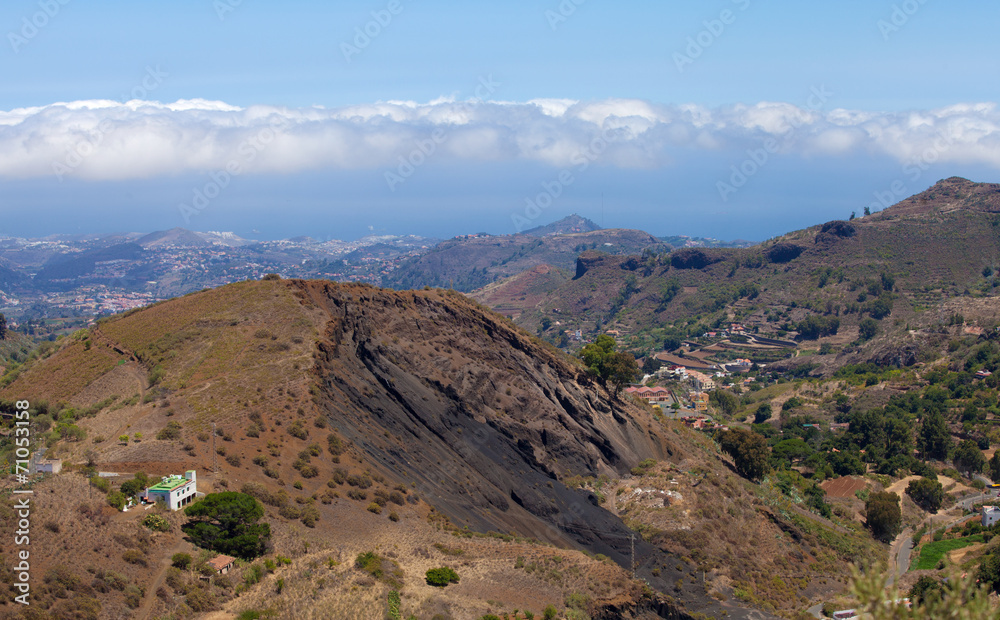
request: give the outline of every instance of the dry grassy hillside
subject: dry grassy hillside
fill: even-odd
[[[709,438],[657,417],[646,405],[615,399],[571,360],[460,294],[438,290],[397,292],[361,285],[269,280],[205,291],[112,318],[59,343],[57,350],[26,367],[0,393],[0,398],[33,400],[38,431],[49,434],[49,455],[67,460],[66,471],[38,482],[39,553],[36,566],[41,618],[70,617],[99,605],[101,617],[189,617],[210,609],[218,619],[248,610],[272,610],[277,617],[380,617],[394,588],[402,594],[402,610],[419,618],[477,618],[486,614],[578,605],[594,618],[684,617],[687,613],[738,618],[759,614],[748,605],[793,612],[818,590],[787,576],[790,571],[828,572],[832,589],[857,550],[855,536],[740,480]],[[123,473],[112,485],[140,470],[155,476],[197,469],[201,491],[242,490],[262,500],[275,535],[268,556],[208,582],[168,565],[178,550],[205,559],[180,533],[181,514],[167,514],[171,530],[154,534],[136,523],[146,511],[115,512],[80,473],[90,461],[98,470]],[[634,490],[669,485],[668,471],[688,503],[679,522],[676,506],[646,506]],[[440,590],[424,583],[424,571],[444,564],[459,572],[461,582]],[[377,553],[384,571],[376,576],[354,566],[358,554]],[[779,536],[782,543],[739,547],[738,540]],[[632,531],[635,527],[635,570],[654,590],[630,578]],[[709,544],[700,541],[723,527],[731,533]],[[792,560],[778,565],[774,553],[789,553]],[[762,576],[782,575],[782,588]]]
[[[66,460],[65,471],[37,482],[36,617],[187,617],[201,610],[271,609],[280,617],[371,617],[372,609],[384,609],[390,588],[401,589],[403,610],[421,617],[475,618],[490,611],[535,610],[571,602],[626,618],[668,612],[675,606],[646,592],[621,568],[628,545],[627,529],[588,494],[568,489],[560,480],[580,475],[618,476],[643,458],[685,454],[684,441],[665,438],[647,409],[615,401],[601,387],[579,379],[580,369],[556,351],[546,349],[502,319],[458,295],[437,291],[397,293],[361,286],[274,280],[242,283],[184,297],[110,319],[59,343],[57,349],[19,371],[0,398],[32,400],[39,436],[48,436],[48,456]],[[157,534],[137,524],[147,511],[115,512],[81,474],[90,462],[96,470],[117,473],[112,490],[138,470],[156,476],[196,469],[201,491],[244,490],[264,501],[275,544],[266,558],[208,583],[170,567],[170,556],[182,550],[203,561],[207,556],[182,538],[180,513],[165,514],[172,529]],[[372,578],[353,566],[355,555],[373,551],[403,571],[400,584]],[[422,572],[441,563],[457,568],[462,583],[442,590],[423,584]],[[640,539],[636,545],[641,571],[673,561]],[[717,613],[723,606],[694,591],[687,605]],[[519,533],[480,537],[470,533],[489,530]],[[726,605],[731,618],[745,614],[737,605]],[[6,558],[3,579],[12,578]]]
[[[499,279],[511,276],[540,265],[549,265],[566,270],[571,270],[576,257],[581,251],[598,248],[612,254],[630,254],[642,252],[646,248],[662,251],[670,248],[651,235],[642,231],[625,229],[609,229],[577,233],[559,234],[537,237],[529,233],[497,236],[483,235],[445,241],[427,253],[404,262],[384,278],[383,285],[395,288],[417,288],[425,285],[442,286],[465,292],[471,291]]]
[[[871,315],[879,320],[879,333],[901,336],[911,327],[923,326],[927,315],[953,299],[995,298],[1000,284],[1000,190],[997,185],[973,183],[963,179],[946,179],[925,192],[878,213],[846,222],[833,222],[790,233],[749,249],[687,248],[667,254],[648,253],[628,257],[586,252],[578,257],[576,277],[552,289],[542,304],[493,291],[482,299],[501,300],[507,313],[518,315],[518,324],[534,331],[546,317],[559,328],[592,330],[597,326],[614,326],[636,337],[629,344],[638,350],[655,348],[668,333],[686,333],[739,322],[763,334],[795,336],[798,323],[809,316],[838,319],[841,329],[837,337],[816,342],[815,349],[828,342],[834,354],[850,348],[849,343],[858,339],[860,323]],[[558,332],[548,331],[545,336],[556,338]]]

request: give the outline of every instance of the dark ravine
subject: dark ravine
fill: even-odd
[[[621,474],[646,457],[661,459],[685,450],[656,434],[650,417],[641,407],[613,401],[602,387],[577,382],[579,369],[534,342],[500,318],[458,295],[385,291],[369,287],[348,287],[316,282],[296,282],[305,303],[322,307],[330,316],[325,336],[317,349],[315,371],[320,390],[317,400],[334,427],[370,462],[387,475],[407,484],[413,483],[422,497],[459,527],[481,532],[509,532],[557,545],[606,555],[625,568],[630,567],[632,533],[619,518],[602,508],[593,494],[568,488],[560,481],[571,475]],[[667,591],[691,568],[635,536],[635,559],[639,574],[656,590]],[[722,605],[694,587],[680,596],[685,609],[718,616],[724,609],[731,618],[761,617],[758,612]],[[665,618],[690,617],[664,600],[644,611]],[[407,342],[422,345],[406,351]]]

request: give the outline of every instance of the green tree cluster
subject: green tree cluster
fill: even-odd
[[[944,493],[942,484],[935,479],[923,477],[909,483],[905,491],[917,505],[929,512],[936,512],[941,506],[944,499]]]
[[[202,500],[186,508],[184,513],[193,519],[181,528],[199,546],[249,560],[264,554],[270,538],[270,524],[257,522],[264,516],[263,506],[252,496],[243,493],[227,491],[209,494]]]
[[[796,328],[799,333],[799,338],[803,340],[815,340],[821,337],[826,336],[836,335],[840,326],[840,319],[836,317],[824,317],[816,315],[812,315],[799,322]]]
[[[952,439],[942,412],[935,408],[928,411],[922,421],[919,437],[919,447],[924,457],[942,460],[946,460],[952,447]]]
[[[961,442],[954,451],[953,462],[957,470],[972,474],[981,473],[985,468],[987,463],[985,457],[979,448],[977,442],[971,439],[966,439]]]
[[[636,379],[639,373],[639,367],[634,357],[627,353],[614,350],[617,344],[611,336],[602,334],[597,337],[594,342],[586,345],[581,349],[580,356],[590,373],[613,385],[615,397],[619,395],[621,389]]]
[[[722,449],[733,458],[735,467],[738,473],[746,478],[753,480],[763,477],[770,468],[769,463],[770,451],[766,439],[762,436],[754,432],[739,428],[735,428],[730,430],[722,432],[719,438]]]
[[[902,518],[899,497],[896,493],[883,491],[870,494],[865,505],[865,525],[871,530],[873,537],[882,542],[890,542],[899,531]]]
[[[867,341],[874,337],[879,332],[879,324],[874,318],[869,317],[860,321],[859,326],[859,339],[862,341]]]
[[[716,389],[710,395],[710,402],[714,405],[725,415],[729,417],[735,414],[740,404],[739,398],[734,394],[726,390]]]
[[[755,412],[754,422],[757,424],[761,424],[769,420],[773,412],[772,408],[769,402],[761,403]]]

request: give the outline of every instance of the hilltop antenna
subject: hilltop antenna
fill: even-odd
[[[213,474],[218,474],[217,463],[216,440],[216,425],[213,421],[212,426],[212,434],[213,466]]]
[[[604,194],[602,191],[601,195],[602,203],[602,218],[601,227],[605,229],[605,211]]]

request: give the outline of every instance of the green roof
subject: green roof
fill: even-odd
[[[182,476],[170,476],[153,486],[149,487],[149,491],[156,492],[168,492],[177,488],[190,481]]]

